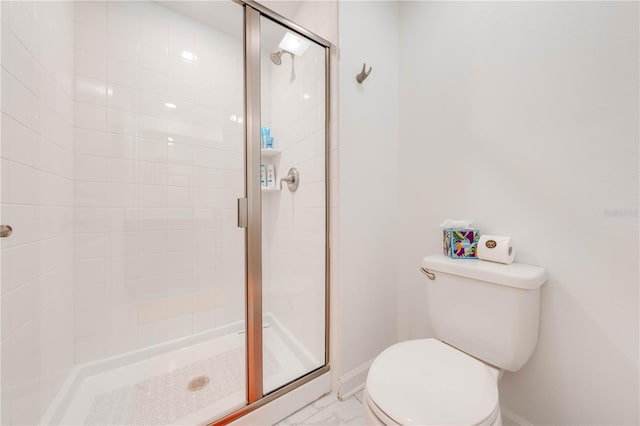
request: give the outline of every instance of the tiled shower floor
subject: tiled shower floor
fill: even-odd
[[[85,376],[78,380],[57,423],[67,425],[138,425],[201,424],[245,405],[245,335],[241,332],[233,332],[222,336],[134,362]],[[310,362],[291,350],[291,342],[285,342],[281,334],[272,326],[264,328],[263,339],[265,343],[264,364],[264,389],[273,389],[310,371]],[[203,376],[208,384],[199,390],[193,391],[188,388],[191,380]]]

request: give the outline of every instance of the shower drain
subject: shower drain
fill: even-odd
[[[204,376],[199,376],[191,380],[188,385],[188,390],[192,392],[200,391],[208,385],[210,380],[208,376],[202,375]]]

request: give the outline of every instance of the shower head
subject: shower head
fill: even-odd
[[[286,50],[282,49],[283,50],[276,51],[271,53],[270,56],[272,62],[276,65],[281,65],[282,63],[282,56],[283,54],[287,54],[291,56],[292,60],[292,62],[295,56],[294,54]]]
[[[295,67],[294,63],[295,59],[295,55],[292,53],[286,50],[283,49],[278,51],[270,53],[270,58],[273,63],[278,66],[282,64],[282,55],[285,54],[289,54],[291,57],[291,61],[292,67],[291,72],[291,76],[290,80],[292,81],[295,80]]]
[[[272,62],[276,65],[281,65],[282,63],[282,55],[284,51],[280,50],[281,51],[273,52],[271,53],[270,57]]]

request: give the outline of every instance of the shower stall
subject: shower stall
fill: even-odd
[[[138,425],[226,423],[329,372],[329,255],[328,120],[329,42],[251,0],[211,1],[1,2],[1,29],[1,269],[2,331],[1,424]]]

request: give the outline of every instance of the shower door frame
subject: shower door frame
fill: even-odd
[[[227,424],[330,371],[330,157],[330,95],[331,43],[275,12],[251,0],[232,0],[244,7],[244,56],[245,122],[245,188],[247,212],[246,221],[246,321],[247,405],[209,424],[214,425]],[[301,35],[324,48],[325,54],[325,250],[325,354],[324,365],[285,385],[265,395],[263,393],[263,352],[262,329],[262,223],[260,171],[261,152],[260,148],[261,128],[261,101],[260,20],[261,16]]]

